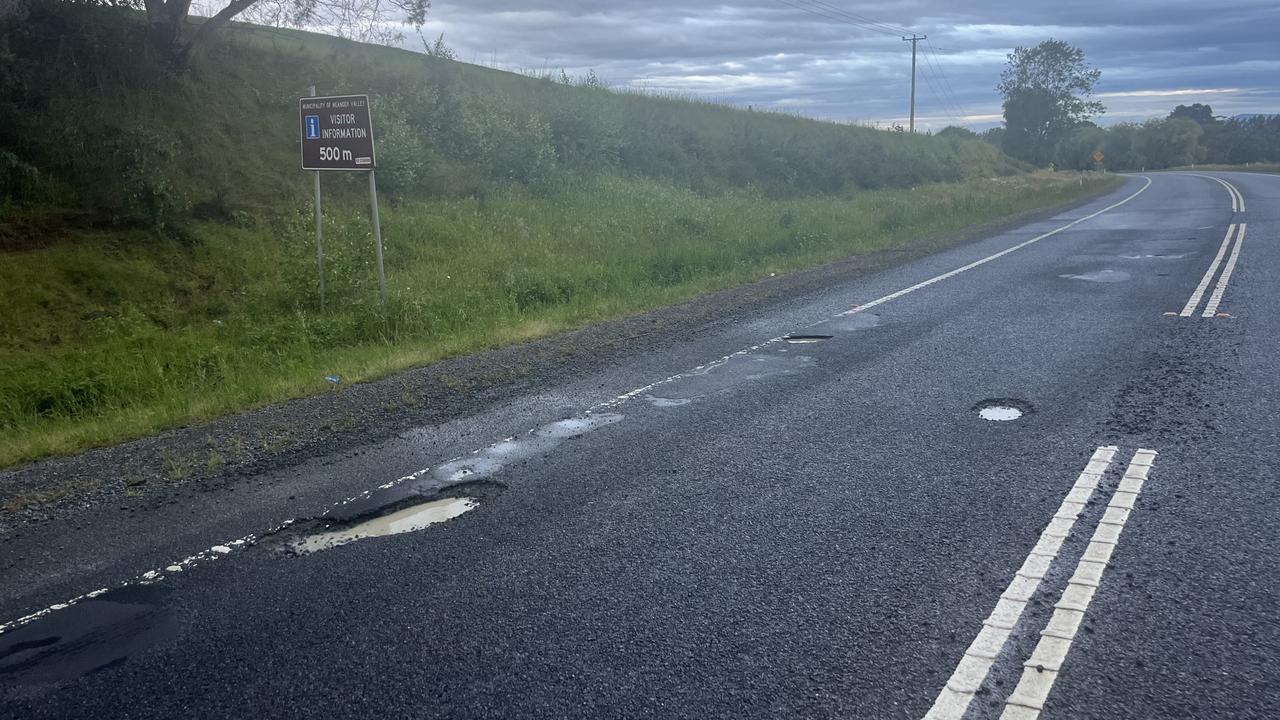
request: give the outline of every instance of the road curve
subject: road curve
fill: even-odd
[[[0,600],[0,718],[327,717],[558,718],[1280,718],[1280,490],[1280,387],[1275,380],[1280,329],[1280,176],[1219,172],[1134,175],[1113,193],[1062,214],[768,308],[748,323],[710,326],[677,348],[639,348],[618,367],[521,395],[485,413],[274,473],[246,501],[226,494],[117,521],[34,533],[6,544]],[[345,542],[353,534],[388,532],[440,520],[419,530]],[[200,522],[234,504],[235,522]]]

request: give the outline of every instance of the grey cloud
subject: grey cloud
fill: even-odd
[[[731,103],[783,110],[822,118],[874,122],[903,121],[907,111],[910,47],[898,38],[807,14],[786,3],[829,12],[813,0],[755,0],[706,6],[654,1],[560,2],[529,0],[518,5],[494,0],[436,0],[427,34],[442,33],[463,59],[515,70],[564,69],[572,74],[594,70],[610,84],[692,94]],[[1163,115],[1177,103],[1209,102],[1221,112],[1280,112],[1280,45],[1272,40],[1280,24],[1280,8],[1270,1],[1230,0],[1220,3],[1141,0],[1086,0],[1072,3],[944,2],[937,0],[853,3],[819,0],[829,6],[930,35],[922,57],[917,109],[925,128],[963,122],[982,128],[1001,110],[994,86],[1008,50],[1053,36],[1080,45],[1104,75],[1099,87],[1110,110],[1103,122]],[[1158,95],[1132,93],[1188,89],[1232,90],[1200,94]]]

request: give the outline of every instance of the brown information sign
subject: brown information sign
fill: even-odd
[[[302,169],[307,170],[371,170],[376,167],[368,95],[363,95],[327,97],[305,97],[299,99]]]

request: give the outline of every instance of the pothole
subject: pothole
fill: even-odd
[[[1019,400],[1011,399],[989,399],[979,403],[973,408],[982,419],[995,422],[1005,422],[1017,420],[1034,411],[1030,404]]]
[[[384,515],[373,517],[353,525],[331,529],[324,525],[316,532],[291,539],[287,544],[287,549],[295,554],[304,555],[334,548],[359,540],[418,531],[452,519],[478,507],[480,501],[471,497],[445,497],[399,509]]]
[[[785,342],[796,344],[807,344],[820,342],[831,339],[833,335],[817,334],[791,334],[784,337]]]

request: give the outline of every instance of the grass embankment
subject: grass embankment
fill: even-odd
[[[138,13],[49,0],[36,0],[30,16],[0,28],[0,388],[0,467],[108,443],[323,389],[325,375],[340,374],[346,382],[673,302],[761,276],[895,245],[1088,193],[1072,178],[1019,175],[1025,168],[978,139],[893,133],[675,99],[607,91],[591,78],[565,84],[304,33],[235,26],[201,53],[188,73],[171,75],[151,52]],[[329,306],[317,305],[310,214],[310,177],[298,170],[297,99],[313,81],[325,95],[365,91],[372,99],[391,300],[385,312],[377,305],[363,178],[355,173],[325,175]]]
[[[926,235],[944,233],[1097,190],[1060,174],[922,186],[913,191],[872,191],[845,198],[773,200],[746,191],[709,198],[651,182],[615,180],[538,199],[515,193],[485,200],[442,200],[410,204],[387,216],[385,231],[391,300],[385,318],[377,307],[368,222],[354,213],[327,219],[329,307],[320,310],[315,293],[313,241],[306,213],[277,231],[242,230],[210,224],[198,226],[199,244],[108,235],[6,257],[0,265],[0,332],[10,340],[0,355],[6,373],[0,377],[0,466],[147,434],[163,428],[326,389],[325,375],[336,374],[351,383],[455,354],[471,352],[677,301],[730,285],[850,255],[891,248]]]

